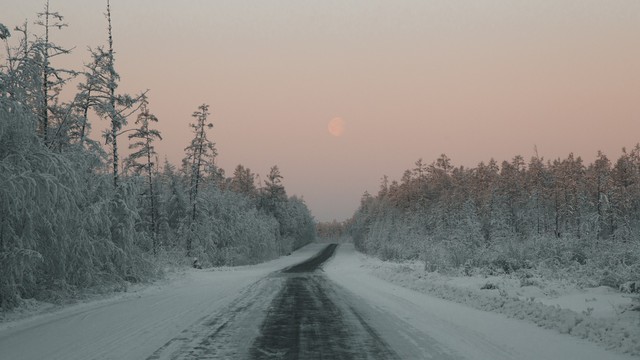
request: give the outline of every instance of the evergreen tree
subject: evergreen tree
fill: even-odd
[[[234,171],[230,186],[231,190],[241,194],[243,194],[251,198],[255,198],[257,193],[257,189],[255,183],[255,174],[253,174],[249,168],[246,168],[242,165],[238,165]]]
[[[32,125],[34,133],[38,131],[38,118],[42,113],[41,109],[44,102],[42,98],[43,93],[41,89],[42,81],[42,53],[41,49],[42,41],[31,41],[28,23],[25,19],[24,25],[15,27],[15,31],[21,34],[18,46],[14,48],[9,45],[7,39],[10,35],[8,30],[3,31],[5,39],[7,52],[6,63],[0,67],[2,76],[2,83],[0,87],[2,91],[2,98],[10,101],[5,102],[5,105],[10,106],[7,110],[12,111],[19,111],[18,106],[27,110],[36,117],[26,117],[25,120],[31,121],[36,120]]]
[[[216,166],[213,162],[217,153],[215,147],[215,143],[208,139],[206,130],[212,128],[213,124],[208,122],[209,110],[209,105],[203,103],[191,116],[197,120],[189,125],[193,130],[194,137],[189,146],[185,148],[186,156],[183,160],[183,167],[188,171],[189,183],[189,198],[191,209],[191,224],[195,223],[197,215],[198,193],[203,179],[204,169]],[[187,245],[187,253],[190,257],[191,249],[191,238],[188,236]]]
[[[70,70],[56,69],[51,66],[51,59],[60,55],[69,54],[70,50],[61,47],[55,44],[50,42],[50,29],[54,28],[61,29],[67,26],[63,21],[64,17],[57,12],[50,11],[50,1],[46,0],[44,12],[38,13],[38,20],[36,23],[44,28],[44,37],[37,41],[37,47],[41,53],[41,90],[42,94],[40,98],[42,103],[39,108],[39,131],[45,143],[50,146],[51,141],[50,137],[51,115],[58,120],[56,135],[59,135],[59,133],[64,126],[68,112],[66,107],[57,106],[57,101],[61,88],[70,78],[75,76],[75,72]]]
[[[282,183],[283,178],[277,165],[270,168],[270,171],[264,183],[265,185],[262,189],[262,207],[268,212],[274,215],[278,218],[278,211],[281,204],[287,201],[286,191]]]
[[[136,120],[135,124],[139,126],[134,132],[128,135],[129,139],[135,139],[135,141],[129,145],[129,148],[134,150],[129,156],[127,160],[128,167],[133,169],[135,174],[139,174],[143,173],[147,180],[147,196],[149,204],[150,229],[153,239],[153,251],[156,255],[158,246],[157,237],[158,228],[157,213],[156,196],[153,185],[154,181],[153,176],[155,164],[153,161],[157,155],[153,142],[162,138],[158,130],[150,128],[150,123],[157,122],[157,117],[149,112],[147,99],[143,99],[140,112]]]
[[[113,183],[116,188],[119,184],[119,160],[118,137],[121,133],[121,129],[127,122],[127,118],[132,114],[137,111],[146,92],[134,97],[127,94],[115,94],[120,78],[115,69],[115,56],[113,44],[110,1],[107,0],[108,44],[107,50],[101,47],[91,51],[92,62],[87,66],[86,83],[80,89],[86,89],[86,93],[80,95],[81,105],[85,110],[91,107],[103,118],[110,122],[110,129],[104,132],[105,143],[111,146]],[[84,138],[84,130],[81,137]]]

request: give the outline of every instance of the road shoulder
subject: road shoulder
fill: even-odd
[[[367,265],[362,255],[356,252],[351,244],[343,244],[332,260],[324,267],[328,277],[343,287],[349,289],[371,306],[395,315],[397,321],[412,329],[421,336],[435,340],[454,353],[459,354],[461,358],[488,359],[512,358],[529,359],[630,359],[630,356],[607,350],[590,342],[550,330],[543,329],[525,321],[508,318],[501,314],[483,311],[406,288],[378,278]]]

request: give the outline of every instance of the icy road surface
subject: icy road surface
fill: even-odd
[[[330,246],[314,244],[283,258],[264,264],[220,271],[194,271],[184,278],[126,297],[82,305],[0,327],[0,359],[323,359],[632,359],[602,349],[593,344],[496,314],[479,311],[396,286],[372,276],[362,267],[351,245]]]

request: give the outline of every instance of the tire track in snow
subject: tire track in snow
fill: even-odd
[[[345,299],[344,290],[333,285],[319,270],[324,262],[333,256],[337,245],[331,244],[308,260],[264,277],[246,288],[234,302],[226,308],[200,320],[169,341],[150,356],[147,360],[182,359],[219,359],[223,358],[244,359],[399,359],[382,338]]]
[[[285,279],[283,287],[271,304],[265,320],[261,327],[261,335],[254,341],[248,358],[255,359],[400,359],[355,309],[342,301],[343,297],[338,294],[336,289],[324,275],[317,273],[323,263],[329,259],[335,252],[337,245],[333,244],[328,246],[316,256],[304,262],[285,269],[282,274]]]
[[[247,348],[241,344],[248,337],[253,338],[256,334],[251,334],[251,330],[256,328],[255,320],[260,318],[260,314],[279,290],[279,283],[270,277],[265,277],[252,284],[242,291],[241,295],[228,306],[213,314],[200,319],[193,325],[183,330],[179,336],[170,340],[146,359],[149,360],[182,359],[203,359],[242,358],[246,356],[242,352]]]

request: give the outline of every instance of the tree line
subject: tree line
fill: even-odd
[[[377,194],[364,193],[358,210],[346,225],[359,250],[388,259],[421,259],[429,271],[462,268],[487,268],[497,271],[508,272],[539,267],[568,270],[580,273],[593,285],[619,286],[622,282],[640,280],[640,144],[629,151],[623,148],[622,155],[613,163],[602,151],[589,165],[573,154],[549,162],[535,154],[527,163],[521,155],[499,164],[494,160],[479,163],[475,168],[456,167],[445,154],[430,164],[417,160],[414,168],[405,171],[400,181],[389,181],[385,175]]]
[[[0,23],[0,38],[5,44],[6,54],[0,67],[0,310],[13,308],[26,298],[51,299],[94,287],[117,287],[159,276],[161,259],[196,257],[205,265],[235,265],[255,263],[287,253],[315,239],[315,222],[302,198],[287,195],[279,168],[274,165],[262,184],[255,173],[239,164],[230,177],[214,163],[218,152],[210,136],[212,125],[208,104],[200,105],[191,116],[192,139],[186,147],[182,164],[160,163],[154,145],[163,138],[155,127],[159,119],[152,113],[147,90],[135,95],[120,93],[111,23],[110,1],[106,1],[107,45],[89,49],[90,60],[80,71],[56,68],[53,60],[71,51],[51,42],[55,32],[66,27],[63,16],[50,10],[49,0],[35,22],[38,31],[33,32],[28,21],[12,30]],[[100,141],[90,137],[93,119],[108,122]],[[77,84],[74,95],[66,102],[59,95],[73,83]],[[122,144],[129,146],[131,153],[121,160]]]

